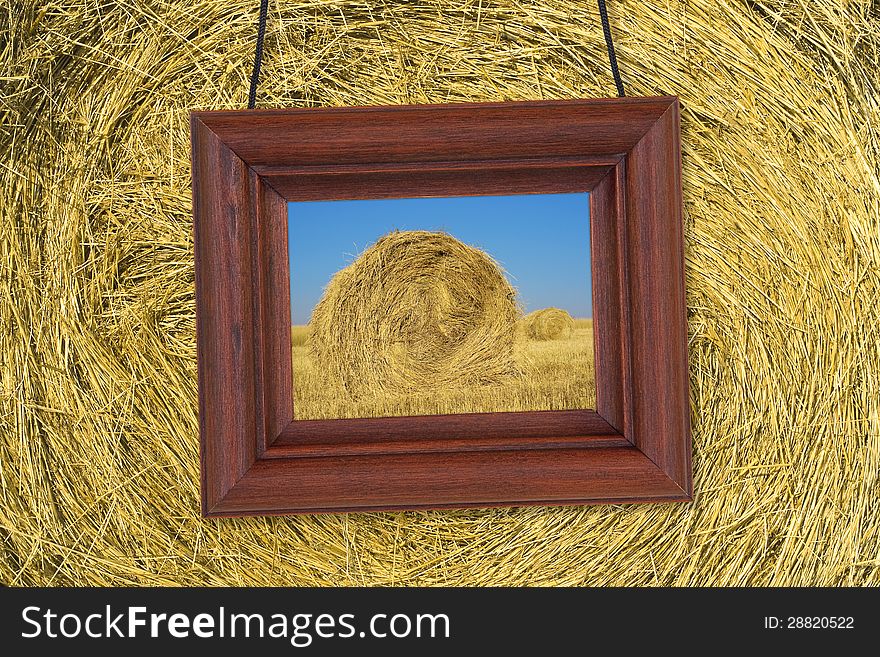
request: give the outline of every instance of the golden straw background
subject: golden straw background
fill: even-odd
[[[869,2],[610,1],[622,73],[631,95],[680,94],[682,101],[684,185],[691,386],[696,496],[694,503],[363,514],[206,521],[199,517],[196,379],[188,110],[245,107],[259,3],[230,0],[65,3],[6,0],[0,8],[0,217],[0,486],[0,582],[19,585],[358,585],[364,584],[479,585],[875,585],[880,583],[880,416],[880,10]],[[418,3],[272,0],[259,107],[476,101],[607,96],[614,93],[595,2],[487,0]]]

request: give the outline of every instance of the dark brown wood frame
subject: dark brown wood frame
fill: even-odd
[[[359,108],[193,112],[191,122],[196,281],[202,509],[206,516],[513,505],[691,500],[692,490],[680,171],[679,103],[676,97]],[[527,412],[347,420],[293,421],[287,228],[287,201],[300,200],[575,192],[590,191],[597,398],[597,411]]]

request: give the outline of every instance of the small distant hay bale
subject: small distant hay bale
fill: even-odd
[[[526,316],[523,321],[526,334],[529,339],[543,341],[571,337],[574,327],[574,320],[566,310],[550,307],[536,311]]]
[[[333,277],[312,314],[310,344],[318,366],[353,396],[381,392],[421,392],[473,384],[492,384],[517,373],[514,356],[515,327],[522,314],[515,291],[496,262],[489,255],[442,232],[404,231],[387,234],[363,252],[354,262]]]

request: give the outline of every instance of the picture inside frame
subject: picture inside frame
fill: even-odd
[[[288,239],[294,420],[412,416],[518,411],[595,409],[596,401],[588,193],[294,202],[288,204]]]

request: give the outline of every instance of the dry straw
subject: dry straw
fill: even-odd
[[[551,307],[532,312],[523,319],[525,332],[528,339],[543,341],[570,337],[574,328],[574,320],[567,311]]]
[[[259,3],[237,0],[69,3],[6,0],[0,17],[0,287],[0,582],[24,585],[314,584],[880,585],[880,84],[880,17],[876,3],[797,0],[776,3],[633,0],[609,2],[622,73],[632,95],[676,93],[681,96],[690,369],[696,497],[694,504],[481,510],[205,521],[199,517],[193,277],[187,112],[192,109],[245,107]],[[368,3],[343,0],[272,0],[258,106],[269,107],[587,97],[614,94],[595,4],[565,0]]]
[[[489,255],[442,232],[396,231],[381,237],[350,265],[332,277],[310,320],[310,343],[319,369],[352,396],[386,392],[424,392],[477,384],[498,383],[515,374],[514,343],[516,324],[521,315],[515,291],[499,266]]]

